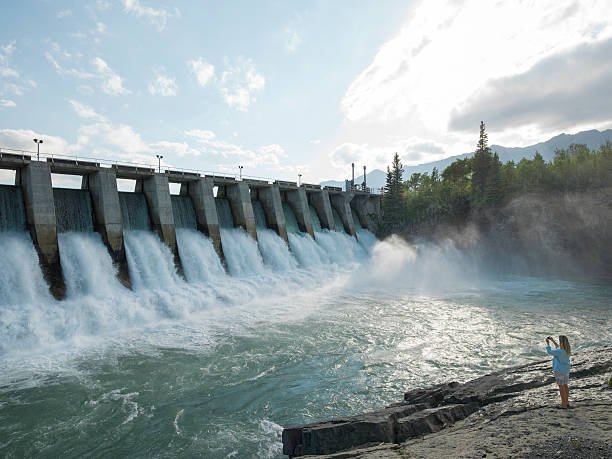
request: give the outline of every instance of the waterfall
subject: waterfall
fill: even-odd
[[[335,224],[335,230],[338,232],[345,232],[344,227],[344,225],[340,216],[336,209],[332,206],[332,212]]]
[[[367,252],[369,253],[372,248],[378,240],[374,234],[368,230],[361,227],[357,232],[356,236],[358,241]]]
[[[299,233],[300,231],[298,223],[295,215],[291,207],[287,202],[283,202],[283,209],[285,217],[287,231],[291,233]]]
[[[121,286],[116,277],[117,271],[100,235],[94,232],[89,233],[69,232],[60,234],[58,238],[61,264],[67,287],[67,294],[69,298],[90,295],[101,297],[112,297]]]
[[[71,231],[88,232],[94,232],[93,212],[90,195],[88,190],[57,188],[53,188],[53,197],[54,199],[58,233]]]
[[[259,248],[265,264],[276,271],[288,271],[296,268],[298,264],[296,260],[292,255],[287,244],[277,233],[270,229],[258,229],[257,232]]]
[[[177,195],[171,195],[171,200],[175,225],[176,228],[189,228],[195,230],[197,229],[197,222],[195,212],[191,198],[189,196]]]
[[[152,232],[139,230],[133,230],[124,232],[126,252],[131,281],[134,289],[149,289],[154,290],[167,288],[174,285],[179,281],[174,264],[174,260],[169,248]]]
[[[0,318],[5,316],[10,320],[11,313],[4,310],[6,306],[35,303],[51,299],[47,285],[42,275],[39,264],[38,256],[28,232],[0,232]],[[6,331],[4,320],[0,320],[0,330]],[[15,324],[17,328],[21,324]]]
[[[322,228],[319,217],[315,208],[311,205],[309,205],[309,207],[312,223],[313,231],[318,232],[319,232],[323,229]]]
[[[323,231],[316,234],[316,242],[322,247],[324,251],[329,257],[330,261],[342,265],[359,261],[365,258],[367,254],[366,250],[357,241],[357,240],[344,232],[332,231]]]
[[[251,237],[241,228],[230,228],[222,227],[220,231],[225,258],[231,275],[240,277],[260,273],[264,269],[262,257],[258,249],[257,242]]]
[[[300,266],[307,268],[320,266],[330,262],[331,261],[329,257],[325,252],[322,246],[316,243],[312,236],[306,233],[289,233],[288,236],[291,250],[299,262]]]
[[[234,221],[229,201],[225,198],[216,197],[215,200],[219,221],[220,227],[225,228],[234,228]]]
[[[177,228],[176,233],[178,248],[185,276],[188,282],[192,283],[205,282],[215,277],[224,276],[225,272],[210,239],[201,233],[195,230],[183,228]]]
[[[0,185],[0,232],[5,231],[24,231],[26,228],[26,220],[24,204],[21,188],[16,186],[6,185]]]
[[[265,212],[261,203],[259,200],[253,200],[252,205],[256,223],[257,228],[267,228],[267,222]]]
[[[124,230],[151,230],[151,224],[148,212],[148,208],[145,195],[143,193],[129,192],[119,192],[119,196],[121,207],[123,222],[124,226]]]

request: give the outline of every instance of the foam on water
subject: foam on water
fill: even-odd
[[[302,267],[307,268],[322,266],[327,263],[330,263],[330,258],[323,248],[307,233],[288,233],[289,244],[292,251]]]
[[[330,231],[324,230],[316,233],[315,238],[316,242],[321,246],[332,262],[342,265],[349,263],[353,263],[361,261],[365,259],[367,255],[366,250],[358,243],[356,238],[350,236],[343,231]]]
[[[176,271],[172,254],[168,248],[159,239],[156,234],[148,231],[136,230],[124,232],[126,252],[130,276],[134,290],[147,289],[154,290],[167,288],[176,284],[179,280]]]
[[[88,295],[103,297],[114,296],[119,286],[116,276],[117,270],[113,264],[110,256],[98,233],[69,232],[58,234],[61,264],[67,287],[67,295],[71,298]],[[93,264],[91,260],[97,260]]]
[[[67,301],[52,300],[38,267],[36,252],[27,234],[0,234],[0,408],[2,415],[0,456],[181,456],[281,458],[281,426],[367,411],[396,401],[407,388],[454,379],[466,379],[512,364],[543,358],[541,336],[572,330],[577,349],[612,339],[609,324],[612,293],[609,288],[556,281],[508,278],[476,285],[473,280],[484,275],[472,270],[478,263],[452,243],[411,245],[394,239],[374,243],[368,255],[364,247],[369,235],[359,230],[357,240],[340,232],[316,232],[317,240],[303,233],[290,233],[290,248],[302,267],[274,272],[267,260],[266,236],[271,240],[271,254],[281,253],[276,234],[259,235],[265,266],[254,242],[243,230],[221,230],[226,253],[242,253],[256,270],[233,277],[222,273],[209,240],[199,233],[176,231],[187,282],[176,275],[170,252],[153,232],[126,232],[126,246],[137,286],[131,292],[114,279],[114,269],[99,235],[60,234],[60,250],[69,292]],[[435,284],[455,285],[441,294]]]
[[[265,264],[275,271],[289,271],[297,268],[298,264],[296,260],[290,252],[287,243],[271,229],[266,229],[258,228],[257,231],[259,249],[261,253]]]
[[[264,269],[263,261],[256,242],[241,228],[228,228],[222,227],[220,231],[225,257],[230,275],[241,277],[261,273]]]
[[[198,231],[190,229],[177,228],[176,233],[178,248],[185,276],[188,282],[192,283],[205,282],[213,278],[226,275],[224,269],[210,239]]]
[[[49,299],[48,287],[43,278],[40,268],[37,254],[29,234],[25,232],[0,232],[0,307],[10,305],[28,304],[39,301]]]
[[[367,252],[371,252],[370,251],[378,241],[378,240],[374,234],[368,230],[361,227],[357,232],[356,236],[358,241]]]

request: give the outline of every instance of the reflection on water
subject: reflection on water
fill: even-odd
[[[147,274],[141,268],[142,286],[134,291],[109,286],[113,276],[109,274],[102,299],[94,284],[87,284],[87,295],[58,304],[46,296],[49,311],[61,308],[62,314],[49,315],[53,323],[37,321],[37,336],[19,350],[20,336],[30,333],[27,320],[44,313],[34,300],[18,306],[2,306],[0,325],[11,334],[10,346],[0,358],[0,455],[37,455],[261,457],[281,457],[280,426],[360,412],[400,400],[405,389],[450,380],[462,381],[508,366],[544,358],[543,336],[569,334],[575,352],[611,341],[611,286],[519,277],[487,277],[478,271],[478,264],[453,247],[411,247],[393,240],[366,248],[351,239],[333,242],[342,234],[334,234],[317,244],[312,238],[290,239],[290,248],[301,247],[304,259],[320,251],[329,258],[308,265],[281,272],[266,264],[258,264],[258,271],[231,277],[216,268],[199,273],[195,258],[191,283],[167,274],[164,262]],[[155,255],[137,248],[137,242],[155,247],[157,239],[127,240],[134,260]],[[61,244],[76,262],[78,244]],[[192,251],[204,242],[187,240]],[[154,289],[158,278],[164,280],[163,288]],[[90,237],[87,244],[102,244]],[[25,307],[29,316],[19,315]],[[38,348],[33,341],[47,344]]]

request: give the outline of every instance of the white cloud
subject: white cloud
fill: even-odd
[[[89,119],[94,118],[98,118],[100,117],[94,109],[90,107],[75,100],[70,100],[69,102],[73,109],[74,109],[78,116]]]
[[[180,157],[191,156],[199,156],[203,153],[184,142],[163,141],[159,141],[151,144],[151,148],[156,152],[161,153],[171,153],[176,155]]]
[[[261,146],[254,149],[248,148],[229,142],[219,139],[213,131],[194,129],[185,131],[185,134],[196,139],[202,151],[207,156],[219,157],[222,162],[219,166],[227,166],[228,159],[233,164],[239,163],[247,167],[254,168],[260,166],[266,166],[278,169],[281,163],[280,159],[286,157],[285,151],[280,145],[274,144]]]
[[[123,79],[111,69],[105,61],[98,56],[91,60],[93,65],[96,69],[100,78],[102,79],[101,86],[103,92],[110,95],[119,95],[128,94],[131,92],[123,87]]]
[[[377,169],[385,170],[390,163],[394,154],[398,153],[404,165],[413,165],[421,163],[425,160],[430,161],[442,159],[448,146],[446,145],[415,137],[412,137],[407,139],[390,143],[375,145],[364,143],[360,144],[348,142],[339,145],[329,154],[332,165],[337,168],[344,171],[350,170],[351,163],[355,163],[356,168],[360,170],[363,165],[367,166],[368,170]]]
[[[601,43],[612,35],[608,1],[602,0],[586,0],[579,4],[568,0],[555,0],[500,2],[434,0],[418,2],[410,11],[409,17],[397,35],[381,46],[371,63],[351,82],[340,104],[346,120],[340,142],[360,145],[369,144],[374,150],[403,141],[405,134],[431,140],[446,147],[445,156],[462,153],[473,149],[479,123],[474,125],[469,144],[463,131],[455,131],[459,107],[466,115],[468,107],[471,120],[480,120],[479,112],[492,114],[496,109],[482,104],[485,99],[479,98],[482,89],[524,73],[546,59],[561,55],[580,45]],[[557,133],[551,130],[554,123],[549,123],[553,111],[563,110],[562,119],[573,119],[569,112],[575,110],[574,103],[537,108],[544,122],[530,126],[529,136],[535,131],[541,141]],[[551,84],[560,79],[570,81],[572,76],[564,73],[571,67],[553,59],[558,65],[550,71],[547,81]],[[518,126],[513,132],[513,145],[520,144],[528,132]],[[515,92],[522,99],[506,103],[528,106],[527,92]],[[490,139],[494,141],[496,129],[501,133],[507,126],[488,126]],[[504,98],[505,88],[497,84],[498,96]],[[421,162],[438,159],[424,154]],[[585,70],[585,76],[576,79],[576,84],[589,76]],[[455,116],[455,122],[449,127],[450,116]],[[362,132],[367,132],[371,138],[364,140]],[[587,103],[595,103],[592,98]]]
[[[45,58],[51,63],[57,74],[64,76],[68,76],[80,79],[91,79],[95,77],[93,73],[83,70],[79,65],[82,59],[82,55],[79,53],[72,53],[62,47],[57,43],[52,41],[48,41],[50,49],[45,52]]]
[[[199,141],[203,142],[212,141],[216,136],[214,132],[209,130],[206,130],[195,129],[186,131],[185,130],[185,134],[192,137],[196,138]]]
[[[294,53],[297,50],[301,43],[301,38],[297,31],[289,27],[285,28],[285,50],[290,53]]]
[[[265,85],[265,77],[257,71],[251,59],[239,58],[236,64],[231,66],[227,65],[220,78],[220,88],[224,99],[227,105],[240,111],[247,111],[252,102],[255,101],[255,93],[261,91]]]
[[[57,17],[58,19],[62,19],[66,17],[68,17],[72,15],[72,13],[71,9],[66,9],[58,12]]]
[[[77,88],[77,92],[78,92],[83,95],[91,95],[95,93],[94,89],[87,85],[78,85]]]
[[[37,151],[32,139],[36,138],[44,138],[44,142],[41,146],[41,152],[64,153],[71,153],[73,150],[70,144],[63,138],[29,130],[23,129],[13,130],[15,129],[0,129],[0,145],[9,148],[33,152]]]
[[[152,24],[160,31],[164,29],[167,23],[168,19],[175,18],[180,18],[180,12],[176,7],[173,11],[169,11],[162,8],[157,9],[150,7],[141,5],[140,0],[123,0],[124,10],[130,14],[147,19]]]
[[[581,124],[604,122],[612,123],[612,114],[609,109],[612,104],[612,38],[597,43],[582,45],[565,52],[545,58],[523,73],[489,81],[486,85],[451,112],[450,128],[460,130],[470,130],[482,119],[488,120],[488,125],[509,128],[520,128],[536,124],[552,131],[563,131]]]
[[[97,22],[96,25],[96,30],[98,33],[102,33],[106,32],[107,28],[107,27],[104,23],[100,22]]]
[[[19,78],[19,72],[15,69],[10,66],[10,62],[12,55],[16,48],[15,41],[12,41],[6,45],[0,46],[0,77],[5,78]]]
[[[16,103],[12,100],[2,99],[0,99],[0,108],[14,108],[16,107]]]
[[[197,59],[191,60],[187,62],[188,66],[195,75],[200,86],[206,86],[210,80],[214,77],[215,70],[214,66],[199,56]]]
[[[153,95],[168,96],[176,96],[178,92],[178,87],[174,78],[169,77],[163,73],[158,73],[153,81],[149,82],[148,89],[149,93]]]

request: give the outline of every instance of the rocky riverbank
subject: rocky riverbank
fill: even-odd
[[[543,457],[612,458],[612,389],[608,383],[612,375],[612,346],[599,350],[580,352],[573,356],[573,365],[570,384],[570,410],[560,410],[558,390],[551,372],[550,359],[496,372],[462,384],[454,382],[405,392],[404,401],[374,412],[313,424],[284,428],[282,436],[284,454],[294,457],[299,456],[337,458],[444,458],[519,457],[536,458]]]

